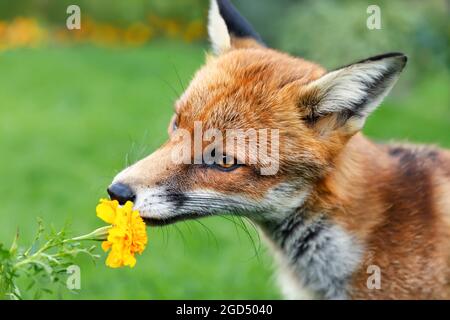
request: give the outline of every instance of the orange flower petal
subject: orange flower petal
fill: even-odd
[[[108,223],[113,224],[115,223],[116,213],[119,204],[117,200],[112,201],[104,200],[106,199],[101,199],[99,204],[97,205],[96,210],[97,216],[101,219]]]
[[[97,207],[97,216],[107,222],[112,224],[112,227],[109,229],[107,241],[102,242],[102,249],[106,251],[110,250],[109,254],[105,262],[108,267],[115,268],[125,266],[134,267],[136,263],[135,253],[141,254],[145,249],[148,239],[147,240],[146,226],[138,211],[133,210],[133,203],[129,201],[122,206],[119,206],[118,202],[102,199]]]

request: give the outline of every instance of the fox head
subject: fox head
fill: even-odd
[[[207,56],[206,63],[196,74],[187,89],[175,104],[176,112],[169,126],[169,139],[157,151],[120,172],[107,190],[111,197],[122,203],[131,199],[148,224],[167,224],[178,220],[221,214],[238,214],[257,220],[279,220],[303,204],[314,188],[316,182],[332,170],[333,161],[351,137],[361,130],[367,117],[380,103],[393,86],[406,63],[406,57],[399,53],[391,53],[369,58],[329,72],[317,64],[268,48],[246,20],[241,16],[228,0],[211,0],[208,28],[213,54]],[[262,147],[269,147],[270,152],[261,153]],[[238,143],[231,143],[229,137],[236,138]]]

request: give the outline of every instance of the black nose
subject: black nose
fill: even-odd
[[[126,203],[128,201],[134,201],[135,199],[135,195],[129,186],[126,185],[121,183],[115,183],[108,188],[107,191],[110,196],[111,200],[116,200],[122,205]]]

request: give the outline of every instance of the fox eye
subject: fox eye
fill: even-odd
[[[174,114],[169,125],[169,130],[168,128],[169,133],[176,131],[178,128],[179,116],[176,114]]]
[[[220,169],[224,171],[230,171],[235,169],[240,166],[235,158],[230,156],[224,155],[223,155],[222,159],[220,162],[216,163],[216,166]]]
[[[178,129],[178,118],[176,115],[175,117],[172,124],[172,130],[175,131]]]

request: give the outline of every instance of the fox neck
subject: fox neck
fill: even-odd
[[[324,215],[319,213],[313,216],[301,209],[289,216],[281,223],[264,228],[265,233],[269,238],[281,268],[279,276],[286,282],[283,286],[299,285],[309,291],[312,297],[323,299],[346,299],[348,295],[348,287],[349,281],[360,260],[361,250],[356,241],[340,227],[334,224]],[[287,295],[292,298],[303,298],[295,291]],[[294,291],[286,287],[282,290]],[[286,276],[291,279],[286,280]]]
[[[358,193],[353,193],[353,189],[362,187],[359,181],[366,181],[364,176],[365,172],[381,172],[376,160],[383,155],[374,156],[382,151],[360,134],[351,139],[345,149],[336,160],[333,171],[316,184],[300,206],[280,220],[265,221],[259,223],[275,254],[276,259],[280,267],[280,278],[285,295],[291,298],[304,298],[305,289],[308,298],[331,299],[345,299],[349,297],[352,277],[357,270],[363,258],[364,236],[375,222],[376,218],[361,220],[364,215],[356,216],[348,213],[348,208],[358,213],[358,208],[349,208],[357,202],[362,206],[366,205],[358,197]],[[352,226],[356,219],[358,228]],[[367,168],[368,164],[376,168]],[[303,291],[300,296],[299,287]]]

